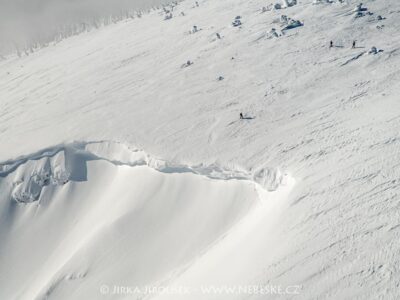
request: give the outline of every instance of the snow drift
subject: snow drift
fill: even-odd
[[[151,157],[142,151],[132,150],[122,144],[108,142],[78,143],[46,149],[34,154],[1,164],[0,183],[0,239],[0,270],[8,270],[1,273],[3,285],[0,290],[0,299],[98,299],[101,295],[98,288],[106,283],[133,286],[155,285],[173,278],[180,278],[178,274],[201,258],[203,266],[209,264],[207,254],[210,248],[220,243],[235,232],[235,226],[246,219],[256,207],[265,206],[262,217],[268,217],[273,207],[280,203],[267,203],[273,199],[260,185],[246,178],[245,174],[221,172],[214,168],[175,166]],[[236,236],[237,242],[244,242],[247,234],[252,234],[252,227]],[[241,252],[246,248],[228,244],[227,248],[234,253]],[[263,182],[270,181],[275,185],[278,179],[267,172]],[[19,278],[15,282],[8,278]],[[194,279],[191,285],[199,283]],[[113,296],[119,298],[124,294]]]

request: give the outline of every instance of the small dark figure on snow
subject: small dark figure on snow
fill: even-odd
[[[330,44],[330,48],[334,47],[333,46],[333,41],[331,39]]]
[[[243,113],[240,113],[240,119],[244,119]]]
[[[216,33],[217,38],[220,39],[221,39],[221,37],[219,33]]]
[[[352,48],[353,50],[356,46],[356,41],[354,40],[352,44]]]
[[[181,66],[181,68],[185,68],[190,66],[194,63],[191,61],[189,59],[186,63]]]

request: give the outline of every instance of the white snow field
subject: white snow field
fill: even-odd
[[[97,299],[101,295],[99,289],[105,282],[128,286],[133,283],[139,286],[159,281],[181,271],[213,246],[226,243],[223,239],[229,231],[238,232],[234,237],[234,243],[250,240],[256,225],[269,225],[275,218],[273,213],[279,210],[277,198],[284,197],[292,184],[292,180],[286,180],[285,187],[270,196],[258,185],[249,180],[213,170],[192,169],[168,165],[164,162],[150,158],[141,151],[131,151],[120,144],[104,143],[76,144],[48,149],[30,157],[5,165],[0,184],[1,194],[1,225],[0,234],[2,241],[0,266],[2,273],[2,299],[18,298],[27,299],[76,299]],[[97,155],[109,153],[113,161]],[[224,176],[217,179],[212,174],[218,174]],[[262,233],[267,233],[266,227],[262,227]],[[208,176],[199,175],[201,170]],[[266,239],[260,244],[265,245]]]
[[[292,1],[198,0],[184,0],[176,7],[167,21],[162,10],[73,37],[22,58],[10,56],[0,62],[0,232],[0,299],[374,299],[400,299],[400,102],[400,4],[398,0],[364,0],[361,9],[358,1]],[[184,66],[189,59],[193,64]]]

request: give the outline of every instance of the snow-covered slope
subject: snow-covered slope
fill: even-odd
[[[235,177],[216,170],[192,169],[168,165],[164,162],[153,159],[141,151],[131,151],[122,145],[103,143],[76,144],[52,148],[6,165],[6,178],[0,181],[2,222],[0,232],[2,240],[0,268],[2,273],[2,298],[43,299],[50,297],[56,299],[98,299],[100,294],[99,288],[106,283],[117,283],[122,286],[136,285],[141,286],[163,280],[172,273],[178,273],[200,255],[206,252],[237,225],[256,222],[248,214],[259,214],[263,211],[262,217],[271,217],[278,203],[269,203],[278,193],[268,197],[261,187],[239,175]],[[292,180],[286,177],[280,197],[290,188]],[[265,204],[259,201],[265,197]],[[222,175],[217,180],[216,174]]]
[[[0,62],[0,161],[5,161],[0,166],[0,299],[133,299],[140,297],[159,299],[276,299],[394,299],[398,298],[400,233],[398,152],[400,123],[398,98],[400,71],[399,4],[397,0],[363,1],[365,9],[355,9],[359,1],[322,1],[302,0],[290,7],[274,10],[272,1],[219,0],[187,1],[180,3],[169,21],[159,12],[74,37],[22,59],[12,58]],[[110,287],[161,286],[194,288],[190,294],[134,295],[124,292],[102,295],[103,286]],[[285,293],[278,295],[275,290],[265,295],[237,292],[207,293],[197,287],[282,286]],[[234,27],[231,22],[239,15],[243,26]],[[369,54],[371,47],[376,47],[379,53]],[[249,118],[239,121],[240,111]],[[195,24],[200,31],[189,34]],[[352,40],[357,40],[356,48],[351,48]],[[303,26],[284,30],[294,24]],[[194,63],[182,68],[188,60]]]

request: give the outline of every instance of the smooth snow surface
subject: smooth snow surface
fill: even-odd
[[[206,269],[215,264],[214,250],[209,254],[211,248],[223,249],[237,255],[245,250],[259,252],[262,246],[266,248],[268,239],[259,239],[262,234],[267,234],[276,218],[276,214],[285,204],[283,196],[293,184],[289,177],[282,178],[280,192],[266,192],[260,185],[248,180],[235,178],[214,170],[213,175],[220,173],[221,178],[213,179],[190,168],[167,166],[164,162],[151,158],[141,151],[131,151],[122,145],[107,142],[82,143],[47,149],[33,155],[3,164],[0,182],[1,193],[0,198],[0,235],[2,242],[0,249],[0,270],[8,270],[1,273],[1,282],[7,282],[0,290],[1,299],[95,299],[101,295],[99,288],[105,284],[117,283],[122,286],[147,286],[179,274],[194,264]],[[257,243],[237,252],[239,244]],[[248,265],[249,276],[257,274],[253,266]],[[238,267],[246,261],[242,259],[237,261]],[[197,279],[191,281],[192,286],[199,283]],[[109,157],[99,157],[100,153]],[[15,282],[9,278],[19,278]],[[229,262],[230,269],[235,266]]]
[[[8,57],[0,62],[0,162],[0,270],[0,299],[136,299],[131,294],[100,295],[101,284],[113,286],[160,285],[169,287],[223,285],[302,286],[299,294],[261,295],[237,293],[174,295],[144,295],[145,299],[398,299],[400,280],[400,191],[399,187],[400,103],[400,2],[395,0],[344,1],[300,0],[296,1],[198,0],[199,5],[187,0],[179,4],[170,15],[159,11],[71,38],[22,58]]]

